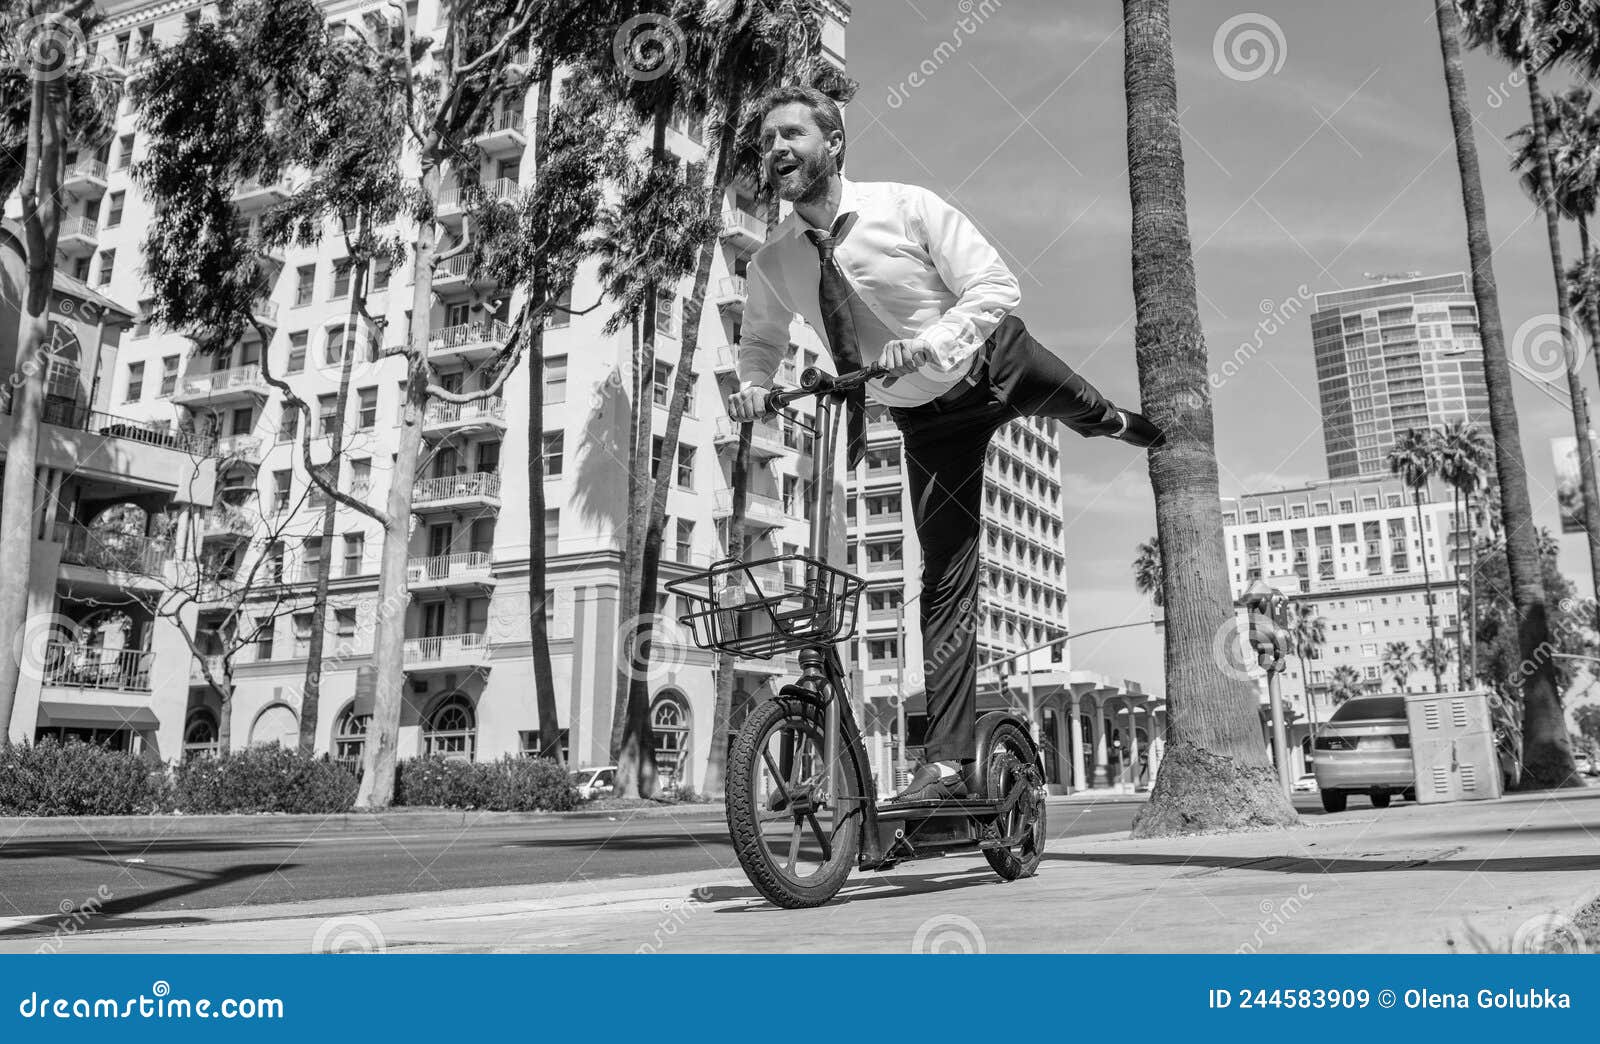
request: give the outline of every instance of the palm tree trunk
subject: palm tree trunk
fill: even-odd
[[[21,671],[21,634],[27,617],[34,543],[40,522],[36,501],[36,460],[44,400],[50,323],[49,302],[54,280],[54,260],[60,225],[66,137],[63,81],[40,78],[32,83],[28,137],[21,196],[27,251],[27,284],[18,327],[16,366],[11,400],[12,430],[6,449],[3,490],[0,494],[0,575],[8,579],[0,588],[0,693],[0,739],[31,740],[35,723],[11,720]]]
[[[718,658],[716,702],[713,711],[711,746],[700,790],[709,800],[721,800],[725,794],[725,776],[730,734],[732,730],[732,704],[736,683],[737,657],[723,652]],[[730,473],[731,505],[728,532],[727,558],[737,560],[745,559],[745,520],[752,424],[741,424],[739,439]]]
[[[1550,647],[1549,621],[1509,364],[1504,338],[1480,166],[1473,135],[1474,128],[1460,50],[1460,21],[1454,0],[1433,0],[1439,35],[1445,83],[1461,182],[1474,294],[1478,311],[1497,478],[1509,576],[1518,619],[1518,650],[1529,671],[1522,684],[1523,700],[1546,704],[1558,700],[1554,660],[1541,652]]]
[[[1164,577],[1166,678],[1171,741],[1149,800],[1134,822],[1134,835],[1143,837],[1294,823],[1296,818],[1261,744],[1258,702],[1252,687],[1225,674],[1211,655],[1215,634],[1236,635],[1237,623],[1227,583],[1213,422],[1189,231],[1168,0],[1124,0],[1127,136],[1133,228],[1133,281],[1137,308],[1136,355],[1142,403],[1169,441],[1149,454]]]
[[[1426,535],[1423,529],[1423,518],[1421,510],[1420,489],[1414,488],[1413,495],[1418,527],[1419,554],[1424,572],[1425,598],[1427,604],[1430,639],[1428,650],[1429,665],[1434,676],[1435,684],[1435,692],[1442,692],[1442,674],[1440,662],[1434,602],[1431,586],[1431,574],[1428,566],[1426,546]]]
[[[523,331],[528,340],[528,383],[527,460],[529,529],[529,630],[534,679],[540,755],[561,762],[560,728],[547,621],[547,541],[544,458],[542,452],[545,408],[544,321],[524,313]],[[552,73],[548,66],[541,69],[536,107],[534,141],[536,162],[545,162],[551,119]],[[536,307],[551,296],[546,269],[539,265],[530,283],[529,299]]]
[[[1477,660],[1478,646],[1476,627],[1477,548],[1476,543],[1476,518],[1470,493],[1467,498],[1469,538],[1469,571],[1466,591],[1467,597],[1467,615],[1463,630],[1468,636],[1468,672],[1463,686],[1476,685],[1478,676]]]
[[[1459,537],[1463,522],[1461,509],[1462,499],[1460,487],[1452,486],[1453,507],[1452,528],[1450,543],[1450,563],[1455,585],[1457,616],[1456,640],[1457,652],[1457,671],[1458,675],[1456,687],[1459,691],[1465,688],[1465,622],[1463,610],[1463,588],[1458,560]]]
[[[320,706],[320,685],[325,642],[328,591],[333,568],[333,548],[339,503],[329,495],[323,514],[321,534],[321,561],[316,584],[306,673],[302,693],[299,727],[298,749],[304,755],[314,754]],[[361,324],[366,298],[366,264],[360,264],[351,273],[351,302],[344,335],[340,376],[335,405],[336,424],[331,435],[329,461],[325,472],[330,484],[337,488],[340,478],[349,389],[355,353],[362,347],[356,343]],[[368,222],[363,215],[359,236],[365,238]]]
[[[374,704],[363,752],[363,773],[356,801],[357,808],[386,808],[393,802],[404,679],[403,663],[406,619],[410,598],[407,573],[415,480],[421,455],[424,416],[428,398],[427,347],[431,329],[429,318],[432,301],[433,267],[438,233],[432,222],[420,222],[413,246],[413,299],[398,438],[388,494],[378,585],[377,621],[373,644]],[[426,198],[437,202],[442,181],[438,165],[429,161],[418,179]]]
[[[1548,147],[1548,114],[1536,71],[1530,62],[1524,68],[1530,99],[1534,145],[1537,154],[1541,204],[1544,210],[1573,415],[1584,510],[1584,524],[1595,591],[1600,592],[1600,493],[1596,485],[1595,443],[1591,435],[1586,394],[1580,372],[1560,242],[1559,214]],[[1523,710],[1524,778],[1534,787],[1581,785],[1575,774],[1561,694],[1553,685],[1548,696],[1525,694]]]

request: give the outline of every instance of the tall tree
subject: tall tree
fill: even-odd
[[[1393,679],[1398,689],[1404,691],[1409,678],[1417,669],[1417,654],[1411,643],[1404,641],[1391,641],[1384,646],[1382,657],[1382,668]]]
[[[1255,688],[1223,671],[1212,654],[1214,635],[1238,627],[1227,580],[1210,391],[1189,231],[1168,0],[1124,0],[1125,82],[1132,224],[1133,282],[1137,311],[1136,356],[1142,402],[1154,422],[1167,433],[1166,443],[1149,452],[1162,559],[1165,643],[1170,742],[1151,796],[1133,824],[1136,837],[1294,823],[1297,819],[1262,748]]]
[[[1336,707],[1349,699],[1365,694],[1366,684],[1359,671],[1351,665],[1341,664],[1332,671],[1330,682],[1330,698]]]
[[[1542,72],[1571,50],[1574,34],[1594,40],[1595,26],[1568,18],[1571,9],[1550,0],[1460,0],[1467,40],[1517,67],[1527,84],[1534,147],[1539,169],[1539,202],[1544,212],[1556,293],[1556,310],[1572,404],[1591,574],[1600,592],[1600,495],[1596,483],[1595,446],[1589,435],[1587,397],[1578,372],[1578,355],[1561,251],[1558,203],[1551,170],[1548,141],[1548,119],[1540,86]],[[1548,692],[1540,686],[1525,690],[1523,704],[1524,779],[1532,786],[1569,786],[1574,780],[1569,738],[1559,690],[1552,685]]]
[[[1418,555],[1423,568],[1430,641],[1437,641],[1437,622],[1430,570],[1428,564],[1428,534],[1424,528],[1420,494],[1441,471],[1441,445],[1438,430],[1412,428],[1404,432],[1388,455],[1388,462],[1391,472],[1400,478],[1412,494],[1416,516]],[[1435,668],[1435,692],[1442,691],[1442,673]]]
[[[0,586],[0,739],[31,736],[34,723],[11,720],[21,669],[21,636],[27,614],[33,544],[40,521],[36,497],[36,465],[47,368],[43,363],[50,337],[50,299],[54,284],[56,250],[64,211],[62,187],[70,148],[97,148],[112,135],[122,82],[100,65],[89,63],[85,38],[97,20],[91,0],[23,0],[0,15],[0,37],[10,60],[0,78],[0,128],[26,111],[26,128],[18,171],[15,138],[0,141],[0,207],[10,191],[9,178],[19,190],[27,259],[26,282],[21,302],[13,387],[10,392],[11,435],[6,445],[6,466],[0,493],[0,572],[8,581]]]

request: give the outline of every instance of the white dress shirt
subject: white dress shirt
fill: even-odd
[[[843,178],[839,214],[855,214],[836,244],[834,256],[858,300],[852,310],[860,316],[863,307],[877,322],[856,322],[858,343],[864,363],[875,363],[888,340],[921,338],[932,348],[933,360],[886,388],[881,380],[867,384],[868,397],[885,405],[905,407],[930,402],[968,376],[979,348],[1020,299],[1019,282],[969,219],[932,192],[916,186],[887,182],[854,182]],[[775,229],[772,238],[754,256],[747,270],[747,296],[737,355],[741,386],[767,386],[788,352],[790,323],[797,313],[827,342],[819,298],[820,261],[817,248],[803,231],[812,226],[794,210]],[[824,353],[823,366],[832,370],[832,356]]]

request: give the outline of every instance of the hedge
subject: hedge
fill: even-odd
[[[37,744],[0,744],[0,815],[27,816],[132,815],[157,813],[170,807],[170,787],[164,768],[134,754],[76,742],[64,745],[48,739]]]

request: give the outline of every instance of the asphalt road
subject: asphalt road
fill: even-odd
[[[318,827],[302,836],[254,836],[247,830],[207,838],[162,841],[79,838],[11,841],[0,845],[0,917],[55,917],[64,904],[78,905],[98,895],[108,895],[100,914],[111,917],[136,911],[179,911],[425,891],[607,879],[735,867],[722,814],[701,812],[679,816],[554,819],[532,823],[424,829],[399,834]],[[1051,837],[1085,836],[1129,829],[1140,800],[1109,799],[1095,802],[1053,802],[1050,808]],[[1315,794],[1310,801],[1297,800],[1303,811],[1313,812]]]

